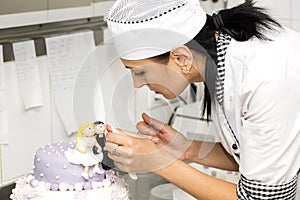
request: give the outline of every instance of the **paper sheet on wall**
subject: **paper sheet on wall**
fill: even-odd
[[[36,59],[35,49],[33,40],[29,41],[19,42],[13,44],[15,58],[16,64],[17,75],[19,87],[25,108],[26,110],[35,107],[42,106],[43,104],[41,85]]]
[[[0,144],[6,144],[8,141],[8,135],[7,118],[6,99],[6,90],[5,77],[3,61],[3,52],[2,45],[0,45]]]
[[[74,132],[76,132],[78,127],[75,121],[74,113],[73,108],[73,100],[74,88],[76,81],[77,76],[83,63],[86,58],[95,48],[93,32],[91,31],[84,32],[76,33],[71,34],[58,36],[56,37],[46,38],[47,55],[48,55],[51,80],[55,105],[61,119],[67,132],[70,136]]]

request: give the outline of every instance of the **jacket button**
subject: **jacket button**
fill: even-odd
[[[233,150],[237,150],[238,148],[237,144],[233,144],[232,147]]]

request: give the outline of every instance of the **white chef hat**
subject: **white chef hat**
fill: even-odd
[[[136,60],[148,58],[165,53],[171,50],[175,47],[186,43],[193,39],[197,35],[204,25],[206,21],[206,14],[200,6],[199,0],[117,0],[108,12],[107,17],[107,23],[113,39],[114,45],[119,57],[130,60]]]

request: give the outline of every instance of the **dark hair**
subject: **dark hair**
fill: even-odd
[[[267,10],[264,8],[254,6],[255,3],[251,0],[236,7],[219,11],[218,15],[221,15],[221,19],[223,20],[224,26],[217,30],[225,33],[229,35],[233,38],[238,41],[244,41],[248,40],[254,36],[257,38],[265,40],[269,40],[263,33],[264,30],[272,30],[274,25],[280,27],[280,24],[267,14]]]
[[[274,30],[274,26],[280,27],[282,26],[266,13],[266,9],[254,6],[255,3],[251,0],[249,0],[244,3],[238,6],[228,9],[221,10],[217,15],[218,19],[221,20],[221,27],[220,24],[216,24],[215,15],[213,16],[207,15],[207,19],[205,24],[201,30],[193,39],[200,44],[214,61],[216,63],[217,59],[216,50],[216,46],[215,33],[220,31],[229,35],[234,39],[238,41],[246,41],[254,37],[264,40],[270,40],[267,36],[263,35],[265,30]],[[211,115],[211,108],[212,98],[215,99],[209,95],[209,91],[207,86],[204,82],[205,87],[204,96],[202,115],[206,114],[206,119],[210,121]],[[153,57],[152,59],[158,60],[162,60],[166,61],[169,55],[169,51],[168,53]],[[189,42],[185,45],[189,46]]]
[[[95,120],[94,125],[97,125],[104,124],[104,122],[100,121],[96,121]]]

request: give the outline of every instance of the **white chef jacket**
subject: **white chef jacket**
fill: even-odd
[[[225,64],[225,73],[224,90],[223,109],[217,102],[213,107],[213,121],[220,138],[222,144],[229,154],[231,154],[239,165],[239,170],[242,175],[248,179],[272,185],[286,183],[290,181],[299,173],[300,161],[300,50],[300,34],[286,28],[267,34],[271,41],[260,40],[256,38],[243,42],[239,42],[232,39],[226,51]]]

